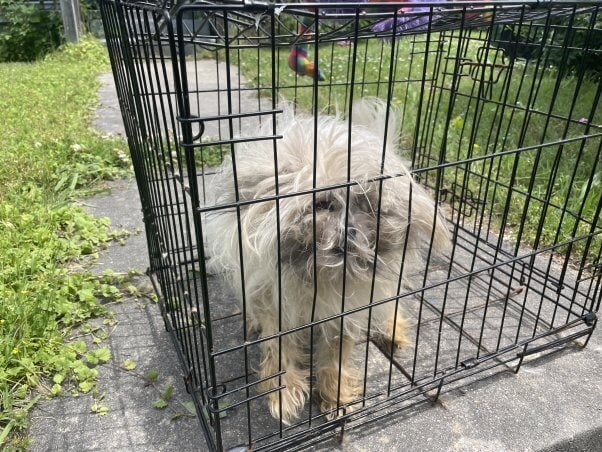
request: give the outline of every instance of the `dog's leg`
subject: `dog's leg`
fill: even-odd
[[[316,352],[317,382],[317,390],[321,401],[320,410],[325,413],[328,420],[335,418],[338,414],[337,407],[353,402],[360,392],[356,370],[351,364],[351,356],[355,342],[351,337],[344,334],[341,345],[338,334],[332,335],[328,334],[329,339],[318,345]],[[348,406],[347,411],[353,408]]]
[[[293,419],[297,418],[303,408],[309,393],[308,370],[303,367],[303,363],[306,358],[299,340],[299,333],[293,333],[282,336],[280,340],[274,339],[261,343],[262,359],[260,366],[259,377],[266,380],[260,384],[260,391],[268,391],[276,389],[280,384],[285,387],[267,394],[268,405],[272,416],[278,420],[282,414],[282,422],[288,425]],[[273,329],[266,329],[265,321],[262,325],[262,335],[266,336],[278,331]],[[277,376],[280,370],[284,371],[283,375]]]
[[[389,309],[384,331],[384,338],[387,342],[392,343],[398,348],[405,346],[408,344],[406,323],[401,306],[398,306],[396,313],[395,303],[392,303]]]

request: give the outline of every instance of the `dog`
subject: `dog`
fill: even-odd
[[[427,191],[415,182],[400,155],[398,122],[392,110],[387,117],[387,103],[374,99],[364,99],[353,105],[351,124],[340,116],[293,114],[291,106],[286,106],[276,128],[282,139],[247,142],[236,147],[234,162],[225,160],[213,183],[218,203],[231,206],[211,216],[206,226],[211,272],[219,272],[245,302],[247,321],[265,340],[260,343],[262,357],[258,372],[260,390],[265,391],[271,415],[287,424],[298,417],[309,395],[309,378],[314,377],[321,410],[329,420],[337,416],[341,407],[350,405],[361,395],[358,374],[351,355],[355,343],[370,331],[400,347],[406,343],[406,322],[396,297],[405,278],[422,259],[424,250],[443,252],[449,242],[448,231],[435,203]],[[271,122],[260,129],[268,135],[273,133]],[[312,358],[314,376],[308,375]],[[311,341],[313,357],[308,355]],[[241,275],[241,258],[245,269]]]

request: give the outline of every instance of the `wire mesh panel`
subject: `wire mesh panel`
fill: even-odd
[[[602,208],[602,2],[551,2],[257,3],[101,1],[105,32],[142,203],[153,279],[166,325],[173,336],[209,447],[220,450],[240,446],[255,450],[301,447],[394,413],[490,371],[519,369],[524,358],[578,340],[584,346],[593,332],[601,297]]]

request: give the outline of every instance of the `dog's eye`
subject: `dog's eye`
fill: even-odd
[[[315,206],[315,210],[317,211],[324,210],[329,211],[333,211],[334,209],[334,205],[331,201],[327,200],[322,200],[324,201],[316,201]]]

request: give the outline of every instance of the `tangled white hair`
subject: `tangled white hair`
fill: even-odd
[[[287,423],[297,417],[308,395],[309,379],[307,348],[309,328],[287,334],[290,329],[339,315],[335,319],[318,323],[314,329],[317,343],[314,352],[316,387],[322,410],[329,416],[335,415],[339,405],[352,403],[358,394],[354,367],[350,358],[352,346],[368,326],[368,310],[372,312],[370,328],[401,347],[405,340],[404,323],[401,309],[395,310],[395,300],[378,304],[399,294],[402,280],[420,260],[424,249],[443,250],[449,241],[445,224],[428,192],[415,182],[399,154],[397,121],[392,111],[385,129],[387,104],[372,98],[354,104],[351,131],[349,121],[336,116],[293,115],[291,107],[286,107],[277,128],[282,137],[276,144],[269,140],[244,143],[236,148],[235,165],[229,160],[224,163],[214,185],[218,204],[230,205],[239,203],[239,210],[230,207],[210,217],[206,226],[212,271],[221,273],[236,292],[246,297],[248,320],[264,337],[281,334],[281,347],[275,338],[261,343],[262,355],[259,377],[264,380],[261,387],[265,391],[278,387],[278,371],[286,371],[280,378],[285,388],[267,395],[271,414]],[[241,285],[241,256],[244,263],[244,289]],[[272,125],[268,124],[261,132],[272,133]],[[353,314],[342,314],[357,309]]]

